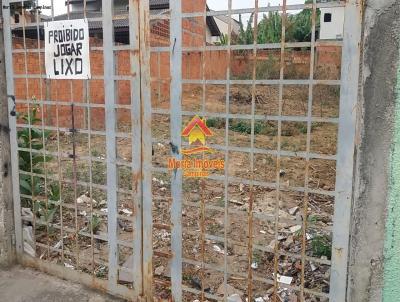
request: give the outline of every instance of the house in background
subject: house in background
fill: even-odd
[[[330,8],[321,8],[320,21],[320,29],[319,38],[322,40],[339,40],[343,39],[344,23],[344,7],[334,7]],[[330,2],[326,0],[324,0],[320,2]]]
[[[232,28],[232,36],[238,36],[240,32],[240,22],[233,18],[229,18],[228,16],[221,15],[219,16],[215,16],[215,21],[220,31],[222,36],[228,36],[229,32],[229,25],[230,19],[232,20],[231,24]],[[220,37],[213,36],[212,39],[212,43],[216,43],[220,42]]]
[[[116,42],[127,44],[129,43],[129,19],[121,19],[114,22],[115,30],[115,38]],[[206,19],[206,43],[211,44],[220,39],[221,33],[214,17],[208,16]],[[167,21],[163,20],[151,20],[151,31],[153,35],[160,35],[164,38],[169,38],[169,25]],[[88,18],[101,18],[102,14],[102,0],[86,0],[86,10]],[[150,15],[162,15],[169,12],[169,4],[170,0],[150,0]],[[71,9],[70,14],[70,19],[78,19],[83,18],[84,0],[68,0]],[[90,21],[89,23],[90,33],[92,37],[102,38],[102,22]],[[128,0],[114,0],[114,14],[125,13],[129,10]],[[67,14],[55,16],[55,20],[61,20],[68,19]],[[191,7],[193,0],[183,0],[182,3],[188,7]],[[184,26],[183,30],[189,32],[194,35],[196,34],[195,29],[187,28]],[[205,0],[196,2],[196,6],[205,5]],[[195,27],[200,26],[197,23]],[[156,36],[155,40],[159,40]]]

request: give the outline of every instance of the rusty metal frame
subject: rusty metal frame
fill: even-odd
[[[250,301],[253,297],[252,290],[254,281],[272,285],[278,290],[278,259],[282,255],[298,259],[303,263],[300,286],[290,285],[285,287],[298,291],[303,301],[308,294],[340,302],[345,301],[348,258],[356,116],[358,85],[359,44],[361,33],[361,5],[359,0],[319,3],[315,0],[311,4],[287,5],[285,0],[282,6],[259,7],[257,0],[253,8],[232,9],[232,0],[228,0],[228,10],[182,13],[182,0],[170,1],[170,15],[150,16],[149,1],[129,0],[129,14],[118,16],[129,20],[130,45],[114,45],[114,17],[113,1],[102,0],[103,18],[89,19],[103,22],[103,46],[90,48],[104,53],[104,76],[93,76],[93,80],[103,80],[105,88],[105,104],[90,103],[89,80],[85,85],[85,103],[74,103],[72,83],[70,87],[71,102],[61,102],[44,93],[40,85],[40,99],[36,101],[16,99],[16,103],[29,106],[38,105],[42,107],[57,106],[57,127],[18,124],[15,117],[10,117],[14,211],[16,226],[15,237],[18,257],[22,264],[35,267],[49,273],[101,289],[115,295],[134,300],[152,301],[154,296],[154,283],[160,281],[153,277],[153,256],[160,254],[153,249],[153,232],[157,229],[171,230],[171,253],[164,253],[171,261],[171,293],[173,301],[182,301],[184,292],[200,295],[203,302],[206,298],[227,301],[226,295],[222,298],[204,291],[204,271],[208,269],[222,273],[225,289],[231,274],[246,278]],[[225,119],[225,143],[210,147],[223,152],[227,164],[230,160],[230,151],[245,153],[250,156],[250,176],[246,178],[231,176],[227,168],[219,175],[211,175],[209,179],[224,182],[224,207],[218,209],[208,204],[202,195],[200,204],[189,203],[190,207],[198,208],[200,213],[201,261],[184,258],[182,248],[182,206],[189,204],[183,200],[183,171],[173,171],[171,178],[171,224],[159,225],[153,223],[152,207],[157,198],[152,195],[152,173],[168,173],[168,169],[152,167],[152,144],[159,142],[171,144],[174,158],[181,159],[180,148],[186,145],[180,136],[183,117],[197,115]],[[19,192],[19,175],[44,178],[46,187],[49,180],[74,186],[75,204],[60,204],[60,212],[67,209],[75,212],[75,219],[80,208],[76,201],[76,185],[89,186],[91,199],[93,189],[107,190],[108,220],[108,232],[96,234],[79,230],[76,221],[75,228],[54,224],[31,220],[34,225],[50,227],[61,231],[61,242],[65,233],[89,238],[92,244],[92,271],[90,275],[28,257],[23,252],[23,242],[20,198],[29,198]],[[76,130],[88,136],[97,135],[104,137],[107,144],[106,162],[91,155],[83,156],[73,155],[74,164],[78,158],[86,161],[107,163],[107,185],[93,184],[91,167],[89,182],[77,181],[76,166],[71,180],[64,177],[60,170],[58,176],[37,173],[20,171],[18,165],[18,151],[27,151],[31,155],[57,156],[60,166],[61,160],[71,158],[70,154],[62,153],[59,144],[60,133],[68,133],[72,130],[60,127],[58,119],[59,105],[87,110],[88,129],[78,129],[72,124],[74,140]],[[258,13],[277,12],[283,13],[282,43],[232,45],[230,33],[227,45],[207,45],[205,38],[201,47],[183,46],[182,23],[183,18],[200,18],[205,22],[207,16],[227,16],[231,18],[234,14],[256,13],[256,25]],[[283,221],[279,215],[280,193],[286,191],[304,193],[303,221],[295,221],[303,226],[301,255],[280,251],[276,242],[274,248],[259,246],[253,242],[252,229],[254,219],[275,223],[275,235],[278,239],[278,223]],[[224,80],[205,79],[206,51],[225,50],[230,61],[232,51],[249,50],[255,58],[260,49],[275,49],[281,52],[280,77],[275,80],[257,79],[255,59],[252,68],[252,78],[247,80],[232,79],[229,63]],[[307,206],[309,193],[335,197],[332,260],[318,259],[306,255]],[[11,26],[9,10],[3,10],[8,95],[14,95],[14,79],[24,79],[28,85],[28,79],[42,80],[45,76],[40,69],[37,74],[28,74],[26,63],[27,53],[37,54],[40,60],[44,49],[39,46],[35,49],[26,49],[25,28],[35,26],[38,30],[44,22],[26,23]],[[235,272],[228,266],[228,244],[239,244],[234,239],[228,238],[227,226],[231,213],[248,220],[248,265],[251,267],[253,250],[274,253],[274,275],[263,278],[254,275],[251,269],[242,273]],[[158,63],[162,52],[170,55],[170,109],[152,108],[151,99],[150,53],[158,53]],[[345,9],[344,41],[316,41],[315,33],[317,8],[338,7]],[[341,80],[318,80],[314,78],[315,46],[328,45],[343,47]],[[312,115],[313,87],[319,85],[341,86],[339,118],[317,118]],[[310,9],[312,13],[312,42],[290,43],[285,41],[285,18],[288,10]],[[312,153],[310,148],[312,126],[316,122],[338,124],[339,131],[337,156]],[[284,57],[286,48],[305,47],[311,48],[310,76],[307,80],[284,79]],[[57,131],[58,152],[18,148],[16,131],[20,128]],[[336,160],[336,191],[309,188],[309,163],[311,159]],[[307,116],[284,116],[282,108],[284,85],[308,85]],[[282,122],[307,122],[307,145],[304,153],[281,150]],[[118,193],[130,194],[133,200],[135,216],[130,220],[136,227],[133,243],[118,239]],[[294,157],[303,159],[307,162],[304,187],[282,187],[280,172],[280,157]],[[330,295],[305,288],[304,265],[308,261],[331,266]],[[257,115],[255,108],[256,85],[279,85],[279,114],[274,116]],[[255,147],[255,125],[256,121],[275,121],[278,125],[278,146],[275,151]],[[251,114],[234,114],[230,112],[230,85],[246,85],[252,88]],[[277,190],[276,207],[273,216],[252,212],[254,186]],[[254,180],[254,158],[257,153],[277,156],[276,179],[273,183]],[[229,144],[229,121],[233,119],[243,119],[251,122],[251,147],[235,147]],[[133,289],[118,284],[118,275],[121,270],[118,257],[119,245],[133,249]],[[207,112],[205,104],[206,85],[223,85],[226,89],[226,113]],[[93,239],[108,242],[109,250],[108,263],[100,263],[108,267],[108,281],[94,277]],[[170,45],[166,47],[150,47],[149,20],[170,20]],[[229,208],[229,194],[228,187],[231,183],[249,185],[250,206],[246,213]],[[199,112],[182,110],[182,87],[186,84],[202,85],[202,106]],[[183,52],[201,52],[201,78],[195,80],[182,78],[182,57]],[[207,209],[217,210],[224,214],[224,236],[206,234],[205,215]],[[170,117],[170,140],[160,141],[152,138],[152,113]],[[224,245],[224,263],[220,266],[212,266],[204,261],[206,239],[218,242]],[[201,276],[201,290],[183,284],[182,269],[185,264],[199,266]],[[120,133],[115,125],[117,109],[131,110],[132,133]],[[117,159],[116,138],[130,138],[132,142],[132,162]],[[130,75],[116,75],[115,51],[129,50]],[[131,86],[131,105],[117,105],[116,81],[129,81]],[[95,131],[90,128],[91,112],[95,107],[106,110],[106,131]],[[132,168],[132,191],[118,188],[118,166]],[[79,266],[79,251],[66,252],[63,246],[56,248],[47,243],[36,243],[49,252],[59,252],[64,262],[64,255],[76,257]],[[25,74],[14,75],[12,54],[22,53],[25,58]],[[22,28],[24,32],[24,49],[12,49],[12,29]],[[5,6],[22,0],[5,0]],[[98,214],[91,204],[90,215]],[[10,97],[9,109],[15,105]],[[46,196],[46,207],[52,203]],[[228,25],[231,32],[232,19]],[[84,12],[86,17],[86,0]],[[31,196],[33,202],[37,197]]]

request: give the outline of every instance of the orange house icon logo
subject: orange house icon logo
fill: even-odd
[[[212,150],[206,146],[206,137],[210,137],[213,136],[213,132],[207,127],[205,119],[201,119],[199,116],[195,116],[182,132],[182,137],[189,137],[189,145],[194,147],[190,149],[182,150],[183,155],[188,155],[205,152]]]

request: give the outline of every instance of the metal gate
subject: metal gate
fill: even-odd
[[[286,1],[274,6],[263,0],[245,2],[232,0],[218,1],[219,10],[210,10],[205,1],[182,0],[164,1],[69,1],[68,13],[62,17],[55,14],[52,0],[51,16],[43,18],[36,9],[31,13],[22,8],[24,1],[3,1],[4,30],[11,133],[13,192],[15,208],[15,241],[20,263],[132,300],[213,301],[345,301],[350,227],[361,24],[360,1]],[[47,80],[44,68],[43,24],[61,19],[86,18],[91,32],[91,58],[92,78],[87,80]],[[338,13],[344,16],[343,39],[317,40],[317,29],[322,30],[322,23]],[[296,17],[300,12],[309,29],[303,42],[297,42]],[[13,12],[21,12],[18,23]],[[338,64],[331,63],[335,53]]]

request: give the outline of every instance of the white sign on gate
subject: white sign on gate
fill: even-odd
[[[47,78],[52,79],[87,79],[91,78],[90,66],[89,43],[89,34],[88,23],[86,19],[80,19],[78,20],[68,20],[48,22],[44,23],[45,35],[45,65]]]

